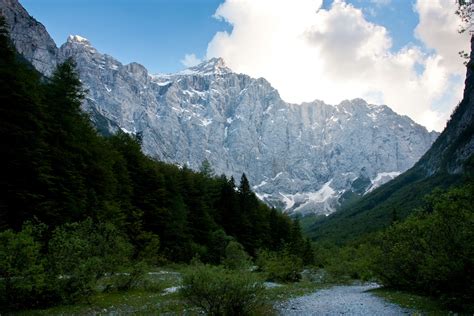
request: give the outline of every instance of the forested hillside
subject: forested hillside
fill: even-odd
[[[306,243],[301,234],[298,223],[261,203],[251,190],[246,176],[242,175],[239,186],[224,176],[214,176],[210,165],[205,161],[199,172],[154,160],[143,154],[140,147],[141,137],[120,132],[110,137],[100,137],[87,116],[79,109],[84,93],[71,60],[59,65],[51,78],[44,78],[14,50],[2,20],[0,28],[0,149],[4,162],[0,168],[0,229],[1,305],[10,307],[49,304],[55,301],[68,301],[75,295],[85,295],[90,286],[85,286],[82,277],[93,278],[117,268],[121,263],[142,260],[155,264],[161,262],[188,262],[193,258],[216,264],[220,263],[229,242],[233,240],[241,244],[250,255],[255,255],[258,250],[280,250],[289,244],[293,255],[302,258]]]
[[[326,218],[317,219],[314,223],[307,228],[309,235],[316,240],[325,240],[341,244],[351,241],[355,239],[362,238],[366,235],[388,227],[396,220],[406,219],[417,208],[424,206],[424,196],[431,193],[434,188],[445,189],[462,182],[464,176],[456,176],[443,173],[430,177],[426,177],[424,173],[419,169],[415,167],[405,173],[370,193],[354,201],[343,206],[340,211]]]

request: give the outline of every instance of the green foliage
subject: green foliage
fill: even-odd
[[[27,225],[20,232],[16,232],[9,230],[0,233],[0,310],[11,308],[17,308],[22,306],[35,305],[42,292],[46,289],[48,279],[45,270],[45,261],[41,255],[41,245],[34,237],[33,226]]]
[[[41,193],[34,190],[39,184],[39,174],[42,166],[39,162],[45,149],[40,136],[43,130],[42,120],[44,113],[40,100],[41,94],[41,86],[38,73],[22,61],[20,56],[14,50],[6,30],[4,18],[0,23],[0,154],[4,162],[0,166],[0,229],[4,230],[9,228],[20,229],[25,219],[25,214],[30,214],[41,198]]]
[[[352,279],[356,279],[366,281],[373,280],[375,277],[372,271],[373,267],[374,256],[379,254],[376,248],[369,244],[361,244],[357,245],[349,245],[338,248],[333,248],[331,253],[325,255],[329,256],[324,260],[326,261],[324,267],[335,279],[343,279],[347,278]]]
[[[206,158],[202,163],[200,168],[199,170],[201,174],[207,177],[213,177],[214,175],[214,171],[210,163]]]
[[[209,241],[209,245],[207,249],[206,257],[204,259],[206,262],[214,264],[220,264],[223,259],[226,255],[226,248],[229,243],[233,238],[229,236],[225,233],[223,229],[218,229],[218,230],[211,232],[209,236],[210,240]]]
[[[370,292],[402,307],[412,310],[413,314],[420,315],[449,315],[454,313],[445,307],[447,306],[443,306],[439,300],[428,296],[402,291],[386,288],[378,288],[370,291]]]
[[[144,262],[138,262],[133,264],[129,270],[121,272],[116,272],[106,276],[104,292],[120,291],[127,291],[134,288],[137,288],[143,283],[147,266]]]
[[[89,219],[83,222],[62,225],[54,230],[48,245],[49,251],[49,264],[57,277],[57,285],[64,302],[73,301],[89,296],[94,290],[97,280],[109,272],[115,272],[126,264],[131,255],[131,246],[116,228],[111,224],[95,224]]]
[[[230,241],[225,249],[225,257],[222,263],[228,269],[235,270],[239,270],[248,269],[251,264],[250,256],[246,253],[242,245],[235,241]]]
[[[287,251],[274,252],[266,251],[261,251],[258,255],[257,260],[257,264],[260,269],[267,274],[267,279],[271,281],[292,282],[298,282],[301,278],[301,272],[303,268],[303,264],[302,260],[298,257],[291,254]]]
[[[372,183],[369,177],[360,176],[352,182],[351,187],[353,192],[357,194],[362,194],[369,188]]]
[[[404,211],[393,207],[387,215],[391,217],[390,225],[384,231],[368,234],[342,246],[327,241],[317,242],[315,246],[316,265],[322,267],[338,280],[353,278],[365,280],[377,279],[387,287],[428,296],[443,303],[449,309],[472,312],[474,267],[474,210],[472,206],[474,202],[474,185],[468,179],[463,185],[444,191],[437,189],[425,199],[421,207],[406,219],[399,219],[398,214]]]
[[[288,242],[285,246],[285,250],[290,254],[295,257],[300,258],[305,266],[314,265],[315,261],[314,249],[313,249],[311,241],[308,239],[304,239],[302,233],[299,219],[295,219],[292,224],[290,230],[290,238]]]
[[[470,302],[474,299],[474,212],[472,206],[474,202],[474,185],[468,184],[461,187],[452,189],[442,195],[438,193],[430,197],[428,206],[403,222],[392,226],[383,233],[377,245],[380,251],[373,269],[385,285],[402,289],[414,290],[441,298],[445,302],[458,306]]]
[[[183,285],[180,294],[188,303],[201,309],[208,315],[252,315],[262,304],[262,295],[264,288],[261,282],[253,275],[249,272],[237,271],[230,271],[218,266],[200,265],[190,267],[183,277]]]
[[[152,266],[156,266],[164,261],[163,256],[159,253],[160,245],[160,239],[158,235],[150,232],[144,232],[137,238],[140,246],[137,250],[137,254],[136,259],[145,263]]]

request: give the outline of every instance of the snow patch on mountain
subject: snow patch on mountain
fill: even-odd
[[[72,42],[81,43],[86,45],[90,45],[90,44],[89,40],[79,35],[69,35],[67,40],[68,42]]]
[[[329,214],[335,211],[334,204],[337,200],[337,198],[341,195],[331,187],[332,179],[324,184],[318,191],[312,192],[305,192],[293,194],[286,194],[279,192],[279,194],[283,197],[283,201],[285,204],[285,210],[299,213],[303,214],[312,213],[317,209],[319,214]]]
[[[384,172],[378,173],[376,177],[375,178],[371,180],[371,185],[367,191],[366,193],[368,193],[374,190],[384,184],[392,180],[396,177],[402,173],[398,171],[394,171],[392,172]]]
[[[221,58],[212,58],[196,66],[188,68],[184,70],[177,73],[177,75],[197,75],[201,76],[214,75],[222,75],[227,74],[232,72],[232,70],[226,66],[225,61]]]

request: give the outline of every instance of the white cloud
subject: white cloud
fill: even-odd
[[[197,65],[203,61],[194,54],[185,54],[184,58],[181,61],[182,64],[187,67],[192,67]]]
[[[456,8],[455,1],[449,0],[418,0],[415,5],[415,9],[418,13],[420,17],[420,22],[415,30],[415,34],[427,47],[435,50],[443,59],[441,62],[450,72],[464,72],[463,64],[459,62],[460,60],[458,53],[461,50],[468,50],[467,34],[460,35],[456,33],[459,25],[459,17],[454,14]]]
[[[232,32],[218,32],[208,45],[207,58],[221,56],[234,71],[246,73],[252,76],[266,78],[278,89],[285,100],[296,103],[318,99],[334,104],[346,99],[362,97],[370,102],[387,104],[398,113],[407,115],[430,129],[442,129],[449,113],[461,96],[464,68],[457,52],[462,49],[467,50],[468,43],[467,34],[459,35],[456,31],[456,17],[454,13],[454,0],[418,0],[415,7],[420,16],[420,23],[416,30],[416,36],[428,47],[406,46],[396,52],[391,52],[392,40],[387,29],[367,21],[361,10],[341,0],[335,0],[330,9],[322,9],[322,0],[226,0],[216,11],[215,16],[233,25]],[[390,1],[377,1],[382,3]]]

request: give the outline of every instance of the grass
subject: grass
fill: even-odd
[[[429,297],[419,295],[401,291],[384,288],[377,289],[371,290],[371,294],[372,293],[391,302],[399,305],[405,308],[413,310],[420,315],[433,315],[433,316],[453,314],[438,302],[433,299]]]
[[[77,303],[73,305],[63,305],[40,310],[29,310],[16,313],[18,315],[85,315],[124,314],[150,314],[154,315],[159,314],[181,314],[185,311],[187,315],[197,315],[198,313],[186,308],[185,304],[181,300],[178,293],[164,293],[163,290],[170,287],[179,286],[180,280],[180,274],[175,270],[181,270],[181,267],[173,267],[174,272],[167,269],[161,269],[158,271],[149,271],[140,286],[129,291],[108,293],[99,291],[86,302]]]
[[[28,310],[14,313],[16,315],[87,315],[126,314],[155,315],[161,314],[178,315],[200,315],[198,310],[188,307],[177,292],[167,294],[163,290],[167,288],[175,287],[180,285],[181,280],[180,273],[186,268],[185,264],[161,267],[159,271],[148,271],[145,279],[143,285],[135,289],[123,292],[115,292],[107,293],[99,291],[86,302],[77,303],[73,305],[64,305],[43,309]],[[311,293],[319,289],[327,287],[330,285],[325,279],[319,279],[314,281],[304,277],[302,281],[295,283],[284,283],[279,286],[266,289],[264,293],[264,299],[268,308],[258,314],[269,315],[273,314],[272,305],[295,297]]]
[[[183,310],[183,303],[177,298],[177,294],[170,294],[165,297],[160,293],[151,293],[147,291],[139,290],[132,290],[127,292],[107,293],[100,293],[95,295],[91,298],[89,303],[83,303],[72,305],[67,305],[54,307],[42,310],[31,310],[18,313],[18,315],[99,315],[112,313],[117,314],[147,314],[178,313]]]

